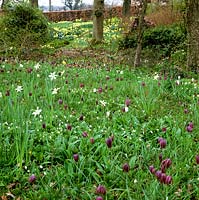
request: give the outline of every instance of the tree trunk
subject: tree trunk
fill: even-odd
[[[35,7],[39,8],[38,7],[38,0],[32,0],[30,1],[32,6]]]
[[[188,37],[188,48],[187,61],[188,68],[196,72],[199,72],[199,1],[197,0],[187,0],[187,15],[186,17]]]
[[[53,1],[49,0],[49,11],[52,11],[52,2]]]
[[[123,3],[122,12],[123,18],[125,18],[130,17],[131,5],[131,0],[124,0]]]
[[[138,32],[137,35],[138,33],[137,40],[137,45],[134,61],[134,67],[136,67],[140,66],[141,55],[142,43],[143,36],[144,30],[144,17],[146,13],[147,4],[147,0],[142,0],[141,2],[141,6],[139,14]]]
[[[93,43],[98,43],[102,42],[103,38],[103,29],[104,13],[104,0],[94,0],[93,11]]]

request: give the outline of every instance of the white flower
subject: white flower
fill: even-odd
[[[103,100],[98,101],[103,105],[101,106],[106,106],[107,103]]]
[[[124,110],[126,112],[128,112],[129,108],[127,107],[125,107]]]
[[[155,74],[154,79],[155,80],[159,80],[160,76],[157,74]]]
[[[23,87],[21,86],[17,86],[17,88],[15,89],[17,92],[21,92],[23,89]]]
[[[0,99],[2,96],[2,92],[0,92]]]
[[[19,67],[22,68],[23,68],[23,64],[20,64]]]
[[[57,94],[59,89],[61,88],[54,88],[52,92],[52,94]]]
[[[32,113],[34,116],[35,117],[39,115],[41,115],[39,114],[43,111],[42,110],[41,108],[40,110],[38,106],[37,109]]]
[[[120,71],[120,74],[123,74],[123,71]]]
[[[51,81],[56,79],[57,76],[55,72],[51,72],[53,73],[50,73],[49,77],[51,80]]]
[[[33,67],[37,70],[40,68],[40,64],[38,63]]]
[[[111,116],[110,115],[110,111],[107,111],[106,114],[107,117]]]
[[[93,92],[96,93],[97,91],[96,87],[95,89],[94,87]]]

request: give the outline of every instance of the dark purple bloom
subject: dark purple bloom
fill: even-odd
[[[187,114],[189,112],[188,109],[184,109],[184,113]]]
[[[155,172],[155,176],[158,177],[156,178],[160,180],[161,176],[162,176],[162,172],[159,170]]]
[[[99,196],[95,198],[97,199],[95,200],[103,200],[103,197]]]
[[[113,143],[112,137],[109,137],[106,141],[106,143],[109,149],[110,148],[112,147],[112,141]]]
[[[10,96],[10,91],[8,89],[5,94],[6,96]]]
[[[162,130],[162,132],[166,132],[167,129],[165,128],[167,127],[163,127]]]
[[[162,173],[160,179],[161,184],[162,183],[166,183],[165,182],[167,175],[164,173]]]
[[[130,168],[129,164],[127,163],[123,164],[123,168],[122,166],[124,172],[129,172]]]
[[[32,96],[32,92],[29,92],[29,96]]]
[[[80,88],[83,88],[84,86],[84,84],[82,83],[80,83]]]
[[[150,167],[149,165],[149,170],[152,174],[156,174],[156,171],[154,166],[152,164]]]
[[[192,132],[193,131],[193,127],[189,125],[186,127],[187,132]]]
[[[163,159],[163,158],[162,154],[159,154],[159,159],[161,163]]]
[[[93,144],[94,144],[95,141],[93,137],[90,138],[90,143]]]
[[[60,105],[63,104],[63,100],[61,99],[59,99],[58,102]]]
[[[166,176],[164,183],[167,184],[167,185],[172,183],[172,177],[170,176]]]
[[[131,101],[130,99],[126,99],[125,101],[125,105],[128,107],[130,105]]]
[[[158,140],[161,148],[165,148],[167,143],[165,139],[161,138],[158,139]]]
[[[88,137],[88,133],[87,132],[83,132],[82,135],[84,137]]]
[[[71,131],[72,129],[72,127],[69,123],[67,126],[67,130]]]
[[[98,93],[102,93],[103,89],[101,87],[99,88],[98,89]]]
[[[106,189],[103,185],[99,185],[96,189],[96,193],[99,194],[105,195],[106,193]]]
[[[44,129],[46,128],[46,124],[44,122],[42,125],[43,130]]]
[[[199,155],[196,155],[195,160],[196,158],[196,163],[199,164]]]
[[[78,154],[74,154],[73,157],[76,162],[79,160],[79,155]]]
[[[143,82],[141,84],[143,87],[147,85],[145,84],[147,83]]]
[[[36,177],[33,173],[29,178],[29,180],[28,178],[29,183],[34,183],[36,181]]]
[[[83,121],[84,117],[82,114],[79,118],[80,121]]]
[[[166,159],[161,162],[161,171],[164,172],[165,172],[165,170],[171,166],[172,162],[169,158]]]

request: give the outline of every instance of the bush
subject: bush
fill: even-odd
[[[161,52],[163,56],[170,56],[172,52],[173,52],[179,49],[184,48],[184,44],[186,39],[186,32],[184,28],[180,25],[173,25],[171,26],[159,26],[145,30],[143,37],[143,48],[149,48],[160,51]],[[119,49],[124,48],[122,49],[128,48],[132,48],[136,47],[137,43],[136,33],[131,35],[129,35],[119,41]]]
[[[48,40],[49,36],[49,32],[48,23],[47,19],[43,16],[42,12],[37,8],[33,7],[30,4],[20,3],[6,10],[0,22],[0,33],[1,31],[0,40],[0,53],[7,53],[7,55],[18,56],[30,53],[30,49],[37,48],[42,44],[44,44]]]

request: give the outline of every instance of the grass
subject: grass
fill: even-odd
[[[32,61],[14,64],[4,63],[0,64],[0,114],[0,193],[1,198],[8,198],[12,196],[22,199],[95,199],[98,195],[108,200],[117,199],[199,199],[198,181],[199,167],[194,157],[198,154],[199,109],[198,98],[198,79],[174,77],[172,73],[168,74],[147,72],[140,70],[130,70],[123,66],[110,66],[105,63],[101,66],[90,63],[92,68],[78,67],[78,61],[67,59],[64,64],[54,65],[47,63],[36,63]],[[166,170],[166,175],[172,177],[172,183],[163,184],[148,168],[153,165],[157,172],[161,166],[160,153],[163,160],[170,157],[172,164]],[[166,140],[166,145],[162,149],[157,140],[161,137]],[[96,188],[102,184],[106,190],[106,194],[100,194],[101,190]],[[123,166],[126,162],[131,168],[128,172],[123,171]],[[188,132],[186,128],[191,121],[194,127]],[[29,179],[32,174],[36,176],[36,180]],[[107,138],[111,139],[111,145],[106,142]],[[78,158],[74,159],[74,154],[78,154]]]

